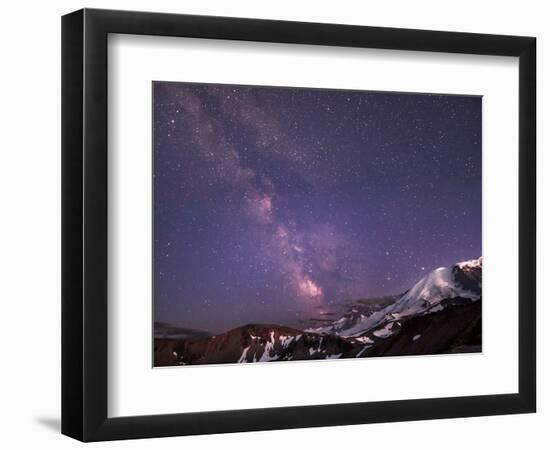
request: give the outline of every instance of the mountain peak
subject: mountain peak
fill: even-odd
[[[456,264],[460,269],[465,269],[482,268],[483,258],[482,256],[478,257],[480,258],[463,261]]]

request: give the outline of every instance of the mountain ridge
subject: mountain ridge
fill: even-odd
[[[420,279],[413,287],[400,296],[392,303],[379,309],[368,306],[363,309],[354,302],[347,313],[323,326],[303,330],[276,324],[247,324],[213,336],[184,338],[155,337],[154,348],[155,366],[198,364],[213,364],[348,358],[467,352],[481,352],[481,297],[482,257],[433,270]]]

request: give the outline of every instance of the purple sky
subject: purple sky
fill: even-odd
[[[481,255],[481,97],[380,93],[376,92],[155,82],[153,86],[154,131],[154,319],[217,333],[248,323],[276,323],[300,327],[299,321],[338,309],[338,305],[354,299],[394,294],[407,290],[429,270]]]

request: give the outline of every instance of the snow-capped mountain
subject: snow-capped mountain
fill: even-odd
[[[215,336],[178,339],[164,336],[155,338],[155,366],[198,364],[210,364],[345,358],[394,355],[433,354],[455,352],[477,352],[481,350],[481,299],[482,257],[472,260],[464,261],[447,268],[442,267],[434,270],[418,281],[411,289],[399,296],[357,301],[352,304],[349,310],[338,319],[318,328],[310,328],[303,331],[279,325],[267,324],[252,324],[243,326]]]
[[[344,317],[326,326],[306,330],[310,332],[323,333],[335,333],[342,337],[354,337],[359,336],[385,323],[396,322],[411,316],[442,310],[451,303],[466,300],[475,301],[481,299],[481,283],[482,257],[475,259],[458,263],[450,267],[441,267],[429,273],[418,282],[394,303],[369,315],[362,315],[349,327],[342,326],[345,322]]]

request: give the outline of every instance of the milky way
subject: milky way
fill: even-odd
[[[481,101],[480,97],[381,93],[372,92],[155,82],[153,86],[154,138],[154,319],[218,333],[248,323],[275,323],[298,326],[312,316],[332,313],[351,299],[397,294],[406,290],[428,270],[481,255]]]

